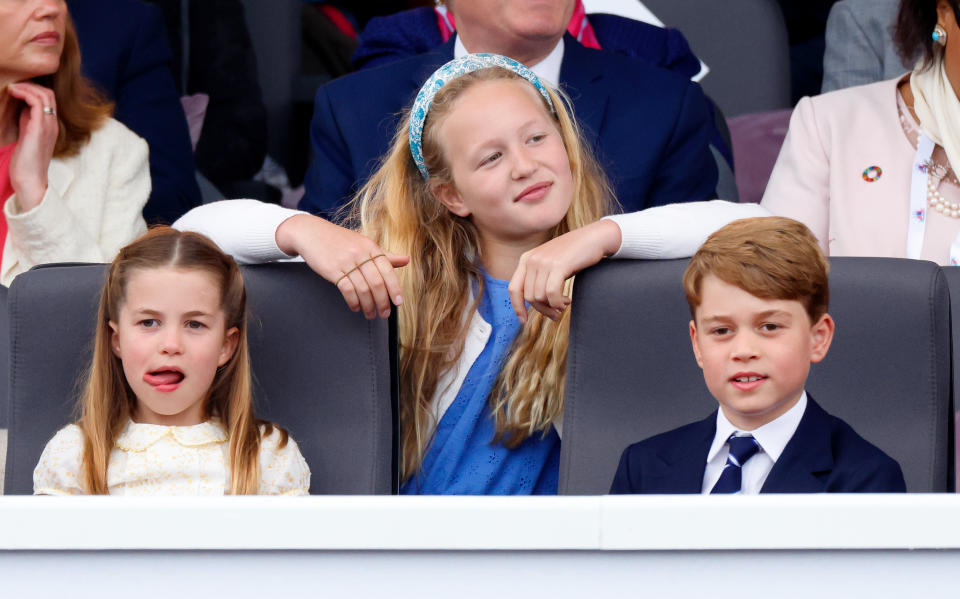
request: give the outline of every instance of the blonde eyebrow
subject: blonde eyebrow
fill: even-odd
[[[483,147],[490,145],[495,145],[499,141],[494,138],[481,138],[481,141],[479,142],[475,151],[481,153],[485,148]],[[520,131],[531,127],[538,124],[539,119],[538,117],[534,117],[523,123],[516,130]]]

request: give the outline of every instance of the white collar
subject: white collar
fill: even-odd
[[[778,418],[754,430],[748,432],[756,439],[763,451],[768,454],[772,461],[776,462],[795,432],[805,411],[807,404],[807,396],[805,390],[796,404]],[[741,431],[725,417],[722,408],[718,410],[715,438],[707,456],[707,462],[712,461],[725,445],[731,434]]]
[[[164,437],[169,437],[184,447],[192,447],[215,443],[222,443],[228,440],[227,433],[219,419],[214,417],[200,424],[185,426],[169,426],[140,423],[129,420],[117,439],[116,447],[125,451],[143,451]]]
[[[560,73],[564,52],[564,40],[561,38],[551,52],[542,60],[535,65],[531,66],[527,65],[539,78],[553,87],[557,89],[560,77]],[[460,37],[457,34],[454,49],[454,58],[459,58],[469,53],[462,42]]]

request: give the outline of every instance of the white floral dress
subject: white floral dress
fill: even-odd
[[[108,489],[111,495],[145,495],[160,496],[223,495],[230,485],[228,436],[221,422],[214,418],[198,425],[188,426],[167,426],[129,422],[121,433],[111,454],[107,474]],[[35,494],[54,495],[85,494],[82,476],[83,433],[78,426],[71,424],[58,431],[45,447],[33,476]],[[307,495],[310,483],[310,471],[294,440],[290,438],[284,447],[279,447],[280,434],[275,428],[270,435],[262,437],[259,454],[260,476],[258,495]]]

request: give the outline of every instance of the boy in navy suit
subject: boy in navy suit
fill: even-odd
[[[825,358],[834,332],[834,322],[828,313],[828,264],[814,236],[805,225],[790,219],[774,217],[738,220],[713,233],[693,257],[682,279],[692,316],[689,329],[693,350],[709,390],[721,407],[707,418],[631,445],[623,452],[610,493],[726,493],[905,492],[905,483],[899,464],[857,434],[848,424],[824,411],[804,389],[811,364]]]

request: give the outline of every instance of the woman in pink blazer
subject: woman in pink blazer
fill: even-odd
[[[911,59],[921,56],[915,70],[902,78],[846,89],[800,100],[792,116],[789,131],[761,203],[775,214],[796,218],[809,226],[829,254],[921,258],[944,264],[960,262],[960,184],[953,165],[960,171],[960,0],[903,0],[900,6],[895,38],[902,55]]]

